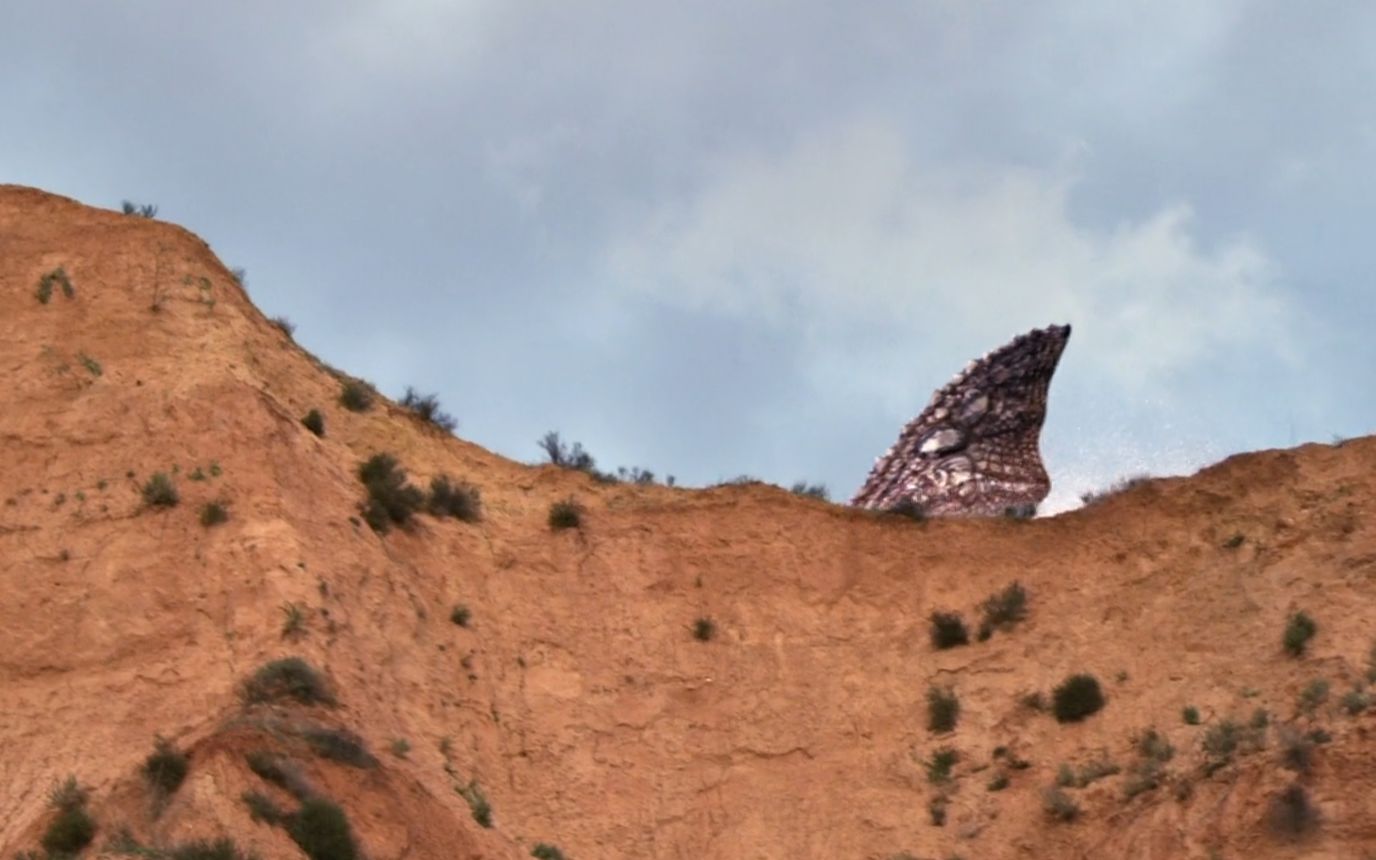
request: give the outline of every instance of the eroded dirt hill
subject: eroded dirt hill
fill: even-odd
[[[363,413],[339,405],[343,376],[307,354],[264,317],[202,240],[173,225],[92,208],[35,190],[0,186],[0,818],[0,854],[36,851],[60,815],[49,792],[71,774],[89,793],[83,807],[97,828],[86,856],[115,856],[223,836],[264,859],[305,857],[291,835],[309,801],[326,798],[340,807],[367,858],[522,858],[542,843],[575,860],[595,858],[1360,858],[1376,853],[1376,706],[1365,708],[1376,619],[1376,439],[1239,455],[1189,478],[1151,481],[1077,512],[1035,521],[917,521],[808,500],[762,484],[695,490],[599,483],[579,472],[513,463],[446,433],[383,398]],[[362,519],[359,463],[380,451],[394,455],[418,487],[444,473],[481,490],[479,523],[419,514],[411,526],[377,535]],[[334,705],[274,694],[246,702],[243,683],[270,660],[299,656],[323,676]],[[1051,712],[1052,690],[1073,672],[1094,675],[1107,703],[1084,721],[1061,723]],[[979,642],[980,602],[1018,581],[1027,591],[1027,617]],[[160,794],[143,773],[157,735],[188,756],[186,778]],[[968,646],[934,649],[929,615],[960,611],[971,631]],[[953,690],[960,709],[953,732],[929,731],[928,690]],[[1281,647],[1288,620],[1303,611],[1318,629],[1298,657]],[[572,495],[584,508],[581,527],[552,530],[549,506]],[[171,478],[179,504],[149,504],[143,488],[160,471]],[[205,504],[223,502],[228,522],[202,525]],[[301,424],[311,408],[324,415],[323,438]],[[699,618],[716,625],[706,642],[694,636]],[[943,778],[942,750],[956,754]]]

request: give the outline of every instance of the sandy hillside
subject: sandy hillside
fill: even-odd
[[[0,857],[34,851],[94,824],[86,857],[151,856],[198,838],[227,837],[262,859],[307,857],[292,835],[346,823],[355,843],[313,848],[316,858],[524,858],[539,844],[545,858],[923,858],[1362,858],[1376,856],[1376,688],[1368,688],[1376,619],[1376,438],[1235,456],[1190,478],[1152,481],[1073,513],[1031,521],[921,521],[849,510],[757,484],[701,490],[600,483],[579,472],[511,462],[444,432],[382,397],[361,413],[339,404],[344,376],[303,351],[260,313],[203,241],[174,225],[93,208],[35,190],[0,185],[0,831]],[[479,522],[422,513],[381,535],[363,520],[360,462],[390,452],[421,489],[441,473],[479,488]],[[1072,673],[1093,674],[1107,703],[1081,721],[1059,722],[1052,690]],[[982,602],[1016,582],[1026,590],[1026,615],[979,639]],[[934,611],[962,613],[970,644],[936,650],[929,618]],[[158,789],[144,769],[159,736],[187,771]],[[929,691],[952,691],[960,707],[954,731],[929,730]],[[1297,656],[1282,648],[1288,618],[1302,611],[1317,627]],[[584,508],[580,527],[552,530],[550,505],[571,496]],[[150,504],[143,490],[157,472],[168,475],[179,502]],[[244,684],[271,660],[302,658],[255,691]],[[201,524],[210,502],[223,504],[227,522]],[[322,438],[300,422],[311,408],[323,414]],[[86,793],[52,791],[70,775]],[[444,404],[461,418],[482,404]]]

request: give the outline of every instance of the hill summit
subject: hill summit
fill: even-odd
[[[1376,853],[1376,438],[1235,456],[1188,478],[1144,480],[1071,513],[1045,519],[927,520],[834,505],[756,483],[695,490],[601,480],[583,470],[511,462],[451,434],[425,401],[393,402],[307,353],[261,313],[204,242],[177,226],[11,185],[0,188],[0,625],[0,852],[7,857],[346,858],[597,858],[943,860],[950,858],[1357,858]]]

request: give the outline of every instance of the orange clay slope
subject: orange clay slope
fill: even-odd
[[[1365,710],[1376,618],[1376,438],[1235,456],[1190,478],[1153,481],[1049,520],[918,521],[831,505],[758,484],[695,490],[599,483],[579,472],[513,463],[441,431],[381,397],[364,413],[339,406],[343,376],[306,353],[263,317],[202,240],[173,225],[92,208],[32,189],[2,186],[0,199],[0,787],[0,857],[35,851],[61,821],[49,790],[71,775],[87,789],[92,858],[225,836],[262,859],[306,857],[290,834],[326,799],[344,812],[359,855],[371,858],[522,858],[543,842],[543,856],[573,858],[1355,858],[1376,850],[1376,704]],[[422,514],[381,536],[362,520],[358,464],[379,451],[393,454],[420,488],[442,473],[480,489],[483,518],[474,523]],[[243,683],[269,660],[299,656],[323,676],[333,705],[273,695],[248,703]],[[1094,675],[1107,703],[1077,723],[1056,720],[1051,691],[1073,672]],[[1026,589],[1026,616],[979,639],[980,603],[1017,581]],[[158,736],[189,757],[186,778],[170,792],[154,790],[143,771]],[[971,643],[937,651],[928,618],[937,611],[962,613]],[[949,689],[960,706],[954,731],[930,731],[928,695]],[[1298,657],[1281,647],[1287,619],[1303,610],[1318,628]],[[584,508],[581,527],[551,530],[549,506],[572,495]],[[179,504],[149,505],[141,489],[159,471],[172,478]],[[46,304],[36,295],[45,275],[61,267],[73,290],[54,277]],[[224,503],[227,523],[201,525],[205,504]],[[322,439],[299,419],[314,407],[325,417]],[[693,635],[699,618],[715,624],[706,642]]]

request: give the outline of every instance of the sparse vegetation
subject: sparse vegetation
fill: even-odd
[[[942,747],[934,753],[931,760],[926,763],[927,777],[929,782],[936,784],[947,783],[950,779],[953,768],[959,759],[959,753],[952,747]]]
[[[476,780],[473,780],[465,787],[455,789],[468,803],[474,819],[479,825],[485,828],[492,828],[492,811],[490,805]]]
[[[355,379],[346,379],[342,385],[339,404],[350,411],[362,413],[368,410],[372,407],[375,397],[375,392],[371,385],[361,380]]]
[[[1303,713],[1311,715],[1327,700],[1330,688],[1327,679],[1316,678],[1310,681],[1302,690],[1298,699],[1298,708]]]
[[[1062,822],[1070,822],[1076,819],[1081,811],[1079,807],[1071,797],[1060,787],[1052,787],[1043,792],[1043,808],[1046,814],[1054,820]]]
[[[399,404],[412,412],[423,420],[451,434],[457,426],[457,420],[449,414],[441,410],[438,399],[436,394],[422,395],[408,386]]]
[[[829,491],[826,485],[818,483],[814,484],[803,481],[799,481],[794,483],[789,490],[794,494],[812,498],[823,501],[829,501]]]
[[[294,340],[295,325],[291,320],[284,316],[273,316],[269,321],[272,325],[280,331],[290,340]]]
[[[47,304],[51,299],[55,287],[59,287],[66,298],[74,299],[74,289],[69,277],[63,268],[59,267],[43,275],[40,279],[35,293],[36,297],[41,304]]]
[[[147,219],[151,219],[156,216],[158,209],[157,205],[153,204],[137,204],[127,200],[123,200],[121,205],[122,213],[126,215],[130,215]]]
[[[1004,508],[1003,515],[1006,519],[1019,520],[1019,521],[1034,519],[1038,511],[1038,507],[1036,503],[1029,502],[1008,506]]]
[[[201,525],[208,528],[227,522],[229,518],[227,506],[223,501],[213,501],[203,504],[199,517]]]
[[[959,718],[960,707],[959,701],[953,689],[949,688],[941,688],[934,685],[927,690],[928,730],[935,733],[943,733],[953,731]]]
[[[943,612],[933,612],[930,617],[930,634],[933,647],[942,650],[968,644],[969,638],[965,624],[959,613]]]
[[[1201,720],[1198,708],[1193,706],[1188,706],[1182,709],[1182,719],[1188,725],[1195,726],[1199,725]]]
[[[1204,768],[1206,775],[1210,775],[1229,764],[1237,752],[1257,750],[1264,744],[1264,727],[1249,726],[1245,727],[1230,719],[1226,719],[1208,728],[1202,742],[1206,758]]]
[[[446,475],[439,475],[432,478],[427,506],[428,512],[437,517],[451,517],[466,522],[478,522],[481,517],[480,491],[470,484],[454,481]]]
[[[564,853],[556,846],[546,843],[537,843],[531,851],[531,856],[540,860],[566,860]]]
[[[396,738],[391,742],[390,749],[392,753],[395,757],[404,759],[408,757],[411,747],[409,741],[403,738]]]
[[[1121,768],[1114,763],[1105,759],[1096,759],[1080,766],[1077,770],[1066,764],[1062,764],[1057,776],[1057,784],[1064,787],[1084,788],[1105,777],[1115,775],[1121,772]]]
[[[1085,507],[1099,502],[1107,498],[1123,493],[1149,480],[1150,476],[1146,474],[1138,474],[1120,478],[1116,480],[1105,489],[1094,491],[1088,491],[1080,495],[1082,503]]]
[[[1354,688],[1345,694],[1342,700],[1342,706],[1345,712],[1354,716],[1361,713],[1367,709],[1370,703],[1370,696],[1360,688]]]
[[[945,795],[937,795],[929,800],[928,808],[930,821],[933,826],[942,827],[945,825],[947,816],[947,808],[949,801]]]
[[[1001,791],[1007,788],[1010,784],[1010,780],[1008,775],[1005,771],[999,770],[995,774],[989,781],[986,786],[987,790],[991,792]]]
[[[581,527],[582,506],[574,499],[570,497],[552,504],[549,510],[548,523],[551,529],[558,530]]]
[[[335,699],[323,677],[305,661],[298,657],[289,657],[271,661],[258,669],[244,685],[243,696],[248,703],[260,703],[288,699],[292,699],[303,704],[335,704]]]
[[[1166,737],[1154,728],[1149,728],[1136,738],[1135,745],[1138,757],[1130,767],[1124,786],[1124,797],[1130,799],[1141,793],[1157,788],[1162,782],[1165,776],[1165,764],[1173,758],[1175,750]]]
[[[1092,674],[1076,674],[1069,677],[1053,690],[1053,712],[1057,720],[1063,723],[1080,721],[1099,711],[1106,704],[1099,682]]]
[[[1280,726],[1278,735],[1282,766],[1298,773],[1308,773],[1311,767],[1315,745],[1313,740],[1292,726]]]
[[[297,604],[293,602],[286,602],[280,607],[283,614],[283,623],[281,631],[281,638],[295,638],[304,634],[306,617],[304,610]]]
[[[186,754],[178,750],[166,739],[159,737],[155,739],[155,749],[145,760],[142,773],[145,779],[157,794],[164,798],[173,794],[181,785],[189,770],[189,759]]]
[[[693,637],[699,641],[706,642],[714,638],[716,631],[716,624],[710,617],[700,617],[693,623]]]
[[[1026,618],[1027,612],[1027,592],[1021,584],[1015,581],[1004,589],[986,599],[980,606],[983,618],[980,625],[978,637],[980,641],[985,641],[997,630],[1007,631]]]
[[[1319,814],[1306,789],[1298,783],[1293,783],[1273,799],[1268,811],[1268,822],[1275,833],[1291,837],[1298,837],[1317,829],[1319,822]]]
[[[341,807],[329,800],[317,797],[304,799],[300,809],[286,818],[286,831],[311,860],[353,860],[357,855],[357,847],[346,815]]]
[[[86,847],[93,839],[97,828],[96,823],[86,809],[88,792],[80,786],[75,777],[70,777],[65,781],[49,791],[50,804],[57,809],[57,814],[45,831],[40,843],[51,857],[59,857],[75,853]]]
[[[324,758],[357,768],[364,769],[375,767],[379,761],[367,750],[362,738],[346,729],[333,729],[314,727],[302,731],[302,737],[316,754]]]
[[[465,604],[458,604],[451,610],[450,619],[452,623],[460,627],[468,628],[471,617],[471,611]]]
[[[1021,706],[1028,709],[1040,712],[1044,712],[1046,708],[1045,698],[1042,692],[1038,691],[1029,691],[1020,695],[1018,701]]]
[[[78,359],[85,369],[94,377],[100,377],[103,373],[103,368],[97,360],[84,352],[79,354]]]
[[[1245,536],[1240,533],[1236,533],[1224,542],[1222,546],[1227,549],[1238,549],[1245,541]]]
[[[301,423],[311,432],[318,437],[324,437],[325,433],[325,424],[323,415],[317,408],[313,408],[301,419]]]
[[[1298,657],[1303,655],[1310,641],[1317,632],[1317,623],[1303,611],[1299,611],[1292,614],[1289,618],[1283,636],[1283,647],[1292,656]]]
[[[387,533],[393,524],[405,525],[425,501],[424,492],[408,483],[406,473],[391,454],[378,453],[360,466],[359,477],[367,489],[368,497],[363,507],[363,518],[376,533]]]
[[[142,495],[146,504],[153,507],[171,507],[177,505],[180,499],[179,494],[172,480],[166,473],[159,472],[152,475],[142,488]]]

